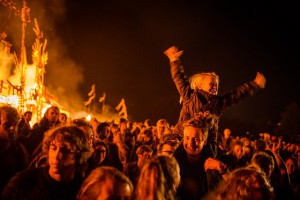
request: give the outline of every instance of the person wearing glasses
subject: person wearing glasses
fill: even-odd
[[[88,176],[92,170],[98,167],[103,166],[109,166],[117,168],[114,164],[111,157],[107,155],[109,155],[109,149],[106,143],[102,141],[98,140],[95,140],[93,143],[93,150],[92,154],[87,163],[88,164],[87,168],[85,172],[85,176]]]

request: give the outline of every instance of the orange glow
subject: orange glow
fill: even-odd
[[[90,121],[91,119],[91,115],[88,115],[85,117],[87,121]]]
[[[47,64],[48,56],[47,52],[45,52],[47,40],[43,40],[43,35],[38,26],[37,20],[35,18],[35,26],[34,30],[37,36],[36,40],[32,46],[32,56],[33,64],[27,64],[26,60],[24,60],[24,56],[26,56],[26,50],[24,46],[21,47],[21,55],[14,54],[8,51],[2,40],[0,42],[0,105],[4,104],[8,104],[18,109],[21,114],[28,110],[33,112],[31,123],[34,124],[42,118],[46,110],[53,105],[58,106],[60,111],[70,115],[69,111],[56,102],[57,97],[47,95],[45,91],[44,82],[45,65]],[[22,34],[25,35],[25,30],[22,29]],[[12,66],[14,62],[16,66]]]

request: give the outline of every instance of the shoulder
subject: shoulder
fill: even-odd
[[[26,169],[19,172],[14,175],[9,181],[6,186],[6,188],[10,188],[10,190],[14,190],[11,188],[15,188],[18,190],[24,188],[24,186],[28,186],[29,183],[34,183],[38,176],[41,172],[41,169],[37,168],[34,168],[30,169]]]
[[[24,118],[23,118],[19,121],[18,126],[24,125],[25,123],[25,122]]]
[[[34,168],[32,169],[26,169],[18,173],[10,179],[10,180],[6,185],[1,195],[1,199],[30,199],[29,197],[32,197],[32,194],[37,192],[40,185],[39,186],[40,181],[37,181],[40,179],[42,172],[43,169],[39,168]]]
[[[183,146],[183,143],[181,143],[176,149],[173,156],[174,156],[179,164],[183,162],[185,162],[187,154],[186,156],[186,152]]]
[[[39,175],[43,173],[43,168],[31,168],[29,169],[25,169],[19,172],[15,175],[16,179],[18,179],[26,181],[32,179],[30,180],[35,179],[39,176],[37,175]]]

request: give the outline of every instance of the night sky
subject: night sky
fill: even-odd
[[[216,72],[220,77],[220,83],[219,94],[223,94],[247,81],[254,79],[257,71],[263,72],[267,80],[266,88],[255,95],[228,109],[221,118],[221,128],[228,127],[233,129],[240,124],[244,124],[243,131],[253,128],[279,122],[280,115],[291,102],[296,102],[299,106],[299,76],[296,71],[299,67],[299,23],[300,15],[297,4],[287,1],[277,3],[270,1],[197,1],[192,3],[188,1],[171,1],[167,0],[153,1],[110,1],[90,0],[44,1],[30,1],[31,11],[31,18],[37,17],[45,36],[48,40],[48,47],[49,59],[45,76],[46,86],[65,103],[70,107],[77,107],[74,102],[86,101],[92,84],[96,84],[97,99],[106,91],[106,104],[114,108],[124,97],[130,119],[134,121],[143,121],[149,117],[154,123],[161,118],[166,118],[172,125],[176,123],[180,111],[179,96],[170,75],[168,58],[162,52],[173,45],[177,46],[185,52],[181,57],[187,77],[197,72]],[[29,46],[32,37],[28,36]],[[97,101],[96,106],[102,106]]]

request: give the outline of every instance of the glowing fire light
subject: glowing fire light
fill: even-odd
[[[91,115],[87,115],[86,118],[87,121],[90,121],[91,119]]]
[[[2,32],[0,43],[0,105],[4,104],[8,104],[18,109],[22,113],[29,110],[33,112],[31,123],[34,123],[41,119],[48,108],[54,105],[58,106],[60,110],[69,115],[69,111],[59,104],[58,103],[54,96],[50,96],[45,92],[44,81],[45,65],[47,64],[48,56],[46,50],[47,39],[43,40],[43,34],[40,30],[36,18],[35,21],[35,26],[34,30],[37,36],[36,40],[32,47],[32,56],[33,64],[28,64],[26,58],[26,50],[23,45],[20,57],[15,53],[13,54],[9,51],[7,51],[7,42],[3,40],[7,37],[2,37],[3,33]],[[22,9],[22,20],[23,22],[30,22],[29,13],[30,8],[26,8]],[[25,38],[25,30],[23,25],[22,29],[23,43]],[[12,71],[13,61],[15,61],[15,68],[13,72]]]
[[[17,108],[19,104],[19,97],[17,95],[13,95],[7,96],[0,95],[0,103],[7,104],[9,104],[13,107]]]

